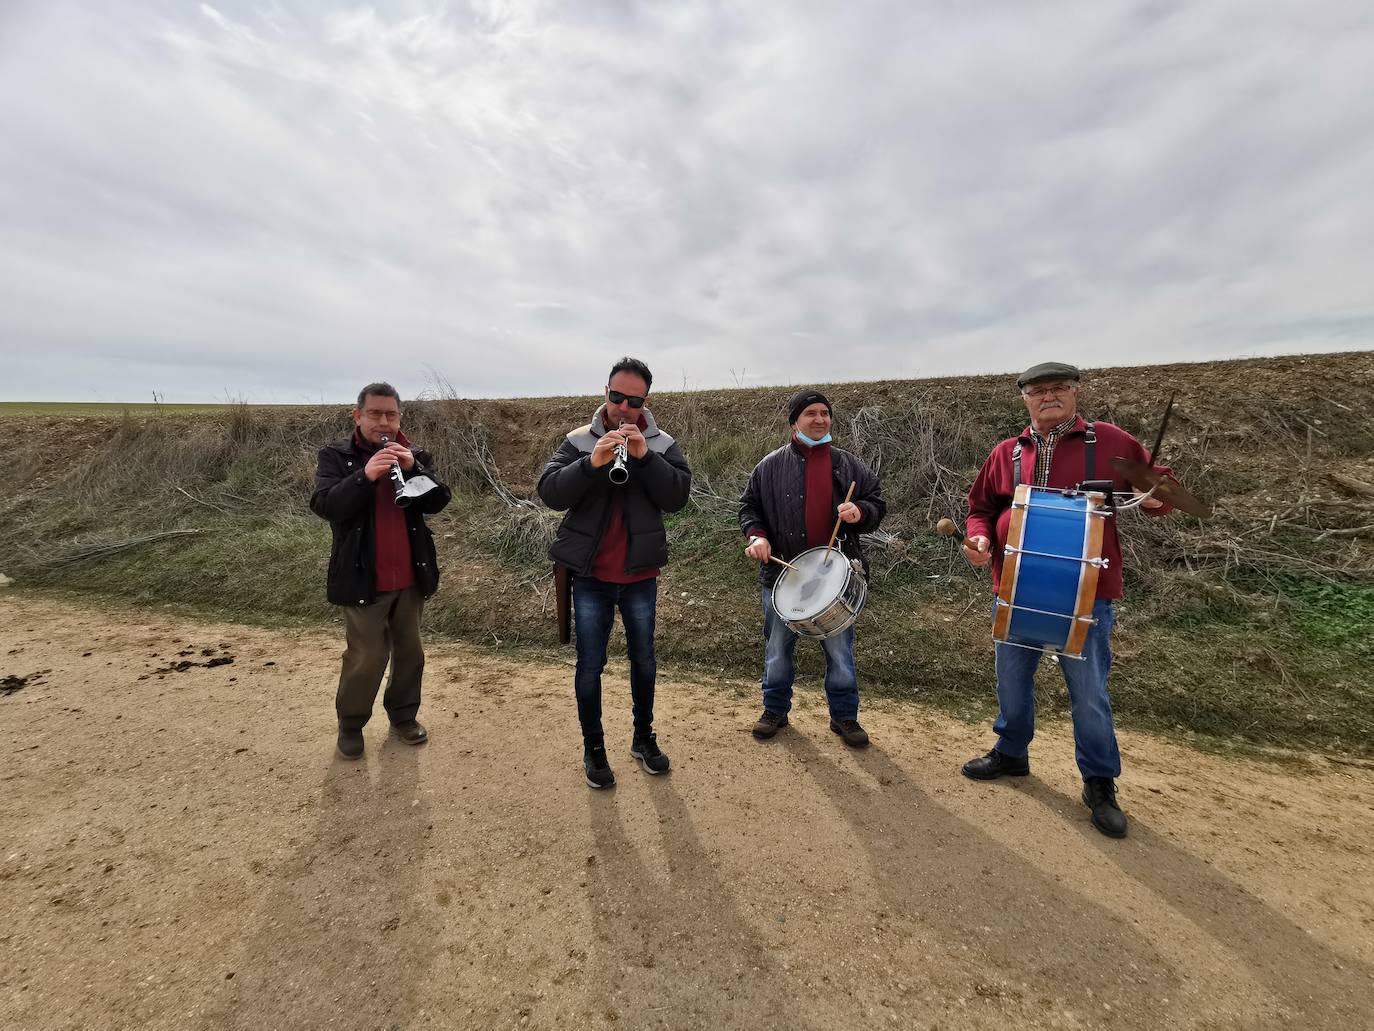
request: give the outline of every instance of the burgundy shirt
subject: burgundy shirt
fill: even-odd
[[[374,532],[375,548],[374,565],[376,589],[379,593],[404,589],[415,584],[408,524],[404,511],[396,505],[394,483],[388,474],[377,479],[374,485]],[[356,449],[368,460],[380,449],[364,439],[356,428],[353,440]],[[398,431],[397,442],[409,448],[410,443],[403,433]]]
[[[968,495],[969,513],[965,531],[968,537],[984,536],[993,542],[992,583],[994,592],[998,591],[1015,487],[1012,452],[1018,440],[1022,445],[1021,463],[1022,483],[1033,483],[1036,470],[1036,443],[1030,426],[1018,436],[1000,442],[985,461]],[[1056,437],[1045,486],[1057,489],[1071,489],[1086,478],[1085,422],[1080,415],[1070,427]],[[1114,490],[1130,492],[1131,486],[1116,475],[1109,459],[1120,456],[1144,463],[1149,456],[1143,446],[1130,434],[1108,422],[1094,422],[1096,437],[1094,479],[1114,478]],[[1101,557],[1108,559],[1108,565],[1099,571],[1096,599],[1121,599],[1123,595],[1122,559],[1117,523],[1128,516],[1113,516],[1105,520]],[[1162,516],[1173,510],[1166,502],[1161,508],[1139,510],[1150,516]],[[1168,473],[1169,468],[1156,464],[1155,469]]]
[[[608,583],[626,584],[639,582],[657,577],[661,571],[656,568],[627,573],[625,568],[628,554],[628,531],[624,517],[624,495],[622,489],[614,489],[611,495],[609,516],[598,550],[591,567],[591,576]],[[641,412],[636,423],[642,431],[647,425],[647,421]]]

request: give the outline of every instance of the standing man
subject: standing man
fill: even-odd
[[[867,575],[868,566],[859,535],[877,528],[886,511],[878,477],[855,455],[832,445],[830,404],[821,392],[804,388],[789,401],[790,441],[763,458],[751,475],[740,502],[739,522],[749,541],[744,554],[760,563],[765,649],[762,683],[763,713],[751,731],[760,740],[771,738],[788,723],[794,676],[794,652],[798,635],[783,622],[772,606],[772,589],[782,567],[770,558],[788,560],[809,549],[828,545],[837,514],[843,525],[836,546],[847,559],[859,558]],[[870,739],[858,721],[859,693],[853,652],[854,627],[821,642],[826,656],[825,688],[830,714],[830,728],[852,747],[865,747]],[[856,485],[852,500],[844,501],[851,482]]]
[[[429,453],[413,449],[402,430],[399,393],[384,381],[363,387],[352,415],[356,427],[352,436],[320,448],[310,510],[330,522],[333,539],[327,579],[327,600],[345,609],[347,643],[335,702],[339,725],[337,748],[343,758],[358,759],[364,752],[363,726],[368,722],[383,675],[389,663],[391,671],[383,702],[395,734],[403,741],[416,746],[428,740],[425,728],[415,719],[420,705],[424,655],[419,630],[424,601],[438,588],[439,572],[432,535],[424,523],[424,515],[440,512],[450,501],[450,490],[437,481]],[[396,464],[406,477],[425,475],[435,484],[404,508],[398,506],[391,468]]]
[[[1108,422],[1089,423],[1076,413],[1080,374],[1074,366],[1050,361],[1027,369],[1016,382],[1032,422],[1022,433],[999,443],[984,463],[970,491],[965,555],[974,566],[992,566],[993,592],[998,592],[1014,492],[1018,483],[1067,490],[1086,480],[1110,477],[1113,456],[1144,462],[1150,457],[1134,437]],[[1129,821],[1116,802],[1115,780],[1120,774],[1120,758],[1106,682],[1111,664],[1110,637],[1115,618],[1114,601],[1123,596],[1122,559],[1115,518],[1104,519],[1102,556],[1108,563],[1099,571],[1093,618],[1081,658],[1059,661],[1070,694],[1077,764],[1084,781],[1083,801],[1092,813],[1092,824],[1106,836],[1125,837]],[[999,739],[990,752],[963,765],[963,775],[980,781],[1029,774],[1028,748],[1034,733],[1034,677],[1042,655],[1037,651],[998,642],[994,648],[999,713],[993,728]],[[1153,496],[1141,505],[1153,515],[1165,515],[1172,508]],[[1131,489],[1123,481],[1115,489]]]
[[[551,559],[571,570],[576,642],[575,696],[584,745],[584,771],[589,787],[611,787],[616,782],[606,754],[601,716],[602,676],[616,608],[620,610],[629,656],[634,729],[630,752],[648,774],[667,773],[670,760],[657,744],[653,721],[656,668],[654,639],[658,574],[669,558],[663,513],[682,510],[690,495],[691,471],[674,439],[659,428],[647,406],[653,374],[643,362],[626,356],[611,367],[603,402],[590,423],[568,433],[543,471],[537,489],[542,500],[553,510],[566,511],[550,550]]]

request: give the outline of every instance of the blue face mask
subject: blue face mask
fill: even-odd
[[[832,440],[832,436],[829,432],[822,438],[818,440],[813,440],[799,430],[794,433],[799,441],[809,447],[814,447],[821,444],[830,443]]]

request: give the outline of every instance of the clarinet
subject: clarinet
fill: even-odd
[[[629,470],[627,466],[628,452],[627,444],[622,440],[615,448],[613,461],[608,472],[608,478],[613,484],[622,485],[629,480]]]
[[[405,482],[399,462],[392,462],[390,474],[394,489],[394,498],[396,506],[403,509],[409,506],[411,499],[407,494]],[[384,433],[381,438],[383,449],[390,443],[389,437]]]

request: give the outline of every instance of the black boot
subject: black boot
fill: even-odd
[[[1083,802],[1092,812],[1091,823],[1103,834],[1113,838],[1124,838],[1127,834],[1128,821],[1126,816],[1117,804],[1114,779],[1106,777],[1089,777],[1084,780]]]
[[[364,737],[361,729],[346,729],[341,727],[338,732],[337,745],[339,755],[345,759],[354,760],[359,758],[363,755],[364,747]]]
[[[963,765],[962,772],[964,776],[977,780],[991,780],[1006,776],[1025,776],[1029,774],[1028,757],[1011,757],[994,748],[985,755],[971,760]]]

